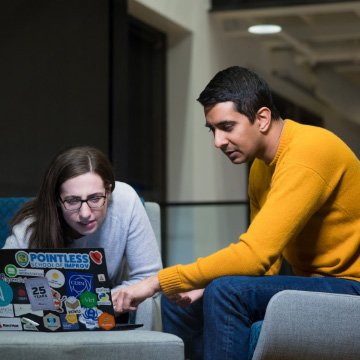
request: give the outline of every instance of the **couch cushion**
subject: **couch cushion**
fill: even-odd
[[[250,329],[249,346],[249,354],[248,359],[251,360],[253,356],[255,350],[260,334],[263,322],[264,321],[260,321],[253,323]]]
[[[122,331],[90,332],[48,333],[17,331],[1,331],[0,338],[0,350],[1,354],[5,354],[7,359],[18,360],[22,359],[31,360],[48,359],[55,360],[77,360],[81,359],[92,360],[112,360],[116,359],[129,360],[139,360],[143,359],[152,360],[184,360],[184,346],[182,340],[176,336],[169,334],[153,331],[124,330]]]

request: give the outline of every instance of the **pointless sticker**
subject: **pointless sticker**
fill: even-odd
[[[23,251],[20,251],[15,254],[15,261],[22,267],[26,267],[29,263],[32,268],[54,268],[77,269],[89,269],[90,265],[90,260],[88,254],[73,253],[47,253],[38,252],[40,253],[31,252],[27,253]]]

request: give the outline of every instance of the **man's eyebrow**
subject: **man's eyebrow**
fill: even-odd
[[[224,125],[231,125],[237,122],[230,120],[222,120],[215,124],[216,128],[217,127]],[[214,127],[208,123],[207,124],[206,122],[205,127],[207,127],[211,129]]]

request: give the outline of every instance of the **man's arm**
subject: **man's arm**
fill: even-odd
[[[136,310],[139,304],[143,302],[146,299],[153,296],[157,292],[161,291],[158,275],[156,274],[142,281],[114,292],[112,298],[115,308],[114,308],[116,317],[121,313]]]

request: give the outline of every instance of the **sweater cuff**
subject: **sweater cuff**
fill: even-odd
[[[179,274],[177,270],[177,266],[173,266],[159,271],[158,276],[160,284],[162,290],[166,296],[170,296],[180,292],[181,283]]]

